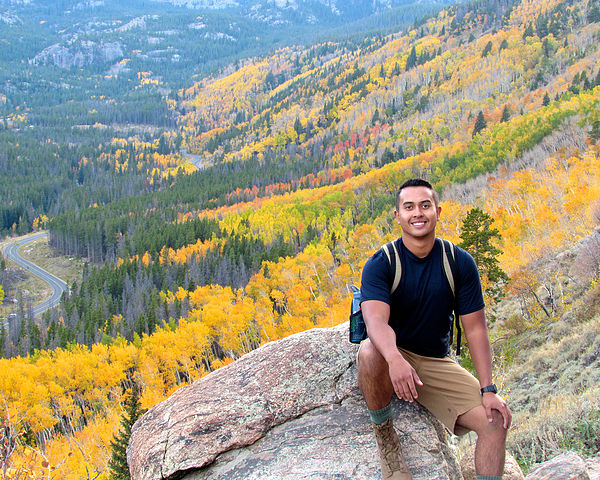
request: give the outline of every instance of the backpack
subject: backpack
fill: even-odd
[[[454,245],[450,241],[439,239],[442,243],[442,261],[443,269],[454,298],[453,313],[454,311],[454,320],[451,329],[451,339],[453,336],[453,326],[456,325],[457,333],[456,355],[460,355],[461,335],[461,331],[459,317],[457,313],[456,296],[456,284],[459,279],[454,250]],[[349,320],[349,341],[352,343],[360,343],[367,338],[366,326],[362,314],[360,306],[361,300],[361,293],[359,288],[354,285],[350,285],[353,295]],[[395,242],[390,242],[381,247],[394,271],[394,277],[390,291],[390,295],[394,293],[400,283],[402,271],[402,266]]]

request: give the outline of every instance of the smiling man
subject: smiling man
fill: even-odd
[[[434,234],[441,211],[438,194],[426,180],[412,178],[402,185],[397,193],[395,217],[402,229],[402,236],[393,243],[402,268],[400,285],[391,293],[394,276],[391,264],[382,249],[372,256],[364,266],[361,286],[362,302],[361,306],[369,337],[360,346],[358,357],[359,369],[358,380],[372,420],[380,456],[383,479],[408,480],[413,478],[401,452],[399,440],[393,425],[391,401],[394,394],[408,402],[417,401],[432,412],[451,432],[461,435],[473,430],[478,436],[475,457],[475,465],[478,480],[498,480],[503,476],[506,433],[511,421],[511,413],[505,401],[499,396],[492,382],[491,352],[485,318],[483,297],[477,267],[473,259],[465,250],[454,247],[457,276],[455,297],[446,278],[443,265],[443,245]],[[449,357],[453,308],[456,303],[478,379],[473,376]]]

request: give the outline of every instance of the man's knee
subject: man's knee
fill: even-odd
[[[372,343],[367,338],[361,345],[358,354],[358,386],[364,397],[370,410],[378,410],[388,405],[393,395],[393,388],[389,376],[389,369],[384,357],[380,354]]]
[[[491,440],[504,441],[508,430],[504,428],[504,420],[502,414],[497,410],[492,410],[492,422],[489,421],[485,408],[481,405],[460,416],[457,421],[459,424],[476,432],[479,437],[483,437]]]
[[[360,371],[367,373],[371,375],[376,375],[384,369],[387,374],[387,364],[384,358],[369,339],[366,339],[360,346],[357,358],[359,370]]]
[[[504,419],[502,415],[499,411],[494,409],[492,412],[492,419],[491,423],[488,418],[488,425],[490,430],[490,434],[497,436],[505,440],[507,434],[507,430],[504,426]]]

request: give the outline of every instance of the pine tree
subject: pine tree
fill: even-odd
[[[503,109],[501,117],[500,122],[505,122],[509,120],[510,118],[510,110],[508,104],[505,104],[504,108]]]
[[[550,98],[548,92],[546,92],[543,98],[542,105],[544,106],[548,106],[550,103]]]
[[[600,22],[600,6],[596,4],[591,7],[588,13],[588,21],[593,23],[594,22]]]
[[[484,58],[487,57],[490,53],[492,49],[493,45],[491,41],[489,41],[485,46],[483,50],[481,55],[483,59]]]
[[[141,408],[139,387],[134,383],[130,393],[126,398],[125,407],[125,412],[121,419],[121,429],[111,442],[111,457],[109,460],[109,478],[113,480],[130,480],[130,474],[127,462],[126,451],[131,434],[131,429],[136,420],[144,413]]]
[[[473,137],[487,127],[487,123],[485,119],[484,115],[482,111],[479,111],[474,126],[472,134],[472,138]]]
[[[406,63],[406,69],[407,71],[416,66],[417,64],[417,57],[416,50],[415,46],[413,46]]]
[[[525,30],[523,34],[523,39],[525,39],[534,35],[534,31],[533,26],[532,24],[529,24]]]
[[[502,253],[500,249],[493,245],[492,241],[500,238],[499,231],[494,228],[490,228],[493,220],[490,215],[478,208],[474,208],[468,212],[463,222],[460,237],[463,241],[458,245],[470,253],[473,257],[479,269],[480,275],[487,277],[489,284],[485,289],[485,294],[497,300],[501,295],[502,286],[508,281],[508,275],[499,267],[498,256]]]

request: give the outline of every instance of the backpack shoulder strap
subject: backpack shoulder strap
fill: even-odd
[[[457,270],[454,247],[454,244],[446,240],[440,239],[442,243],[442,262],[445,274],[449,284],[452,291],[453,296],[457,295],[456,294]]]
[[[442,243],[442,261],[445,274],[453,294],[453,299],[454,323],[456,326],[456,354],[460,356],[461,345],[462,339],[460,322],[457,308],[456,291],[459,280],[458,269],[455,256],[454,244],[447,240],[440,239]],[[451,339],[453,334],[451,329]]]
[[[394,241],[388,243],[381,247],[387,257],[388,261],[392,267],[395,271],[394,275],[394,279],[390,290],[390,294],[394,293],[398,286],[400,282],[402,272],[402,268],[400,259],[397,248]]]

